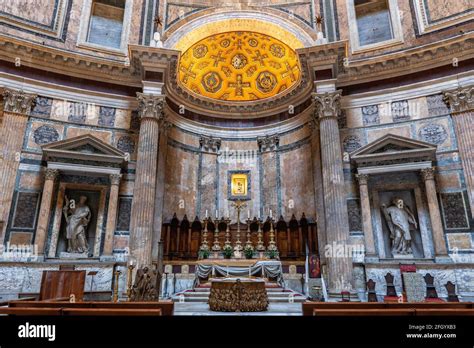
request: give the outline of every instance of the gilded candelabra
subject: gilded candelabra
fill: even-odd
[[[219,220],[216,219],[215,225],[214,238],[214,242],[212,248],[213,251],[217,252],[221,250],[221,248],[219,240]]]
[[[263,235],[261,227],[261,221],[259,220],[257,221],[258,225],[257,237],[258,239],[256,249],[256,250],[260,252],[264,252],[265,250],[264,242],[263,239]]]
[[[240,251],[243,249],[241,244],[240,235],[240,216],[241,210],[247,206],[247,204],[241,200],[237,200],[236,202],[231,205],[237,210],[237,227],[236,240],[234,248],[235,251]]]
[[[251,231],[250,227],[251,223],[251,219],[249,217],[247,220],[247,233],[246,247],[252,247],[251,235]]]
[[[208,242],[207,239],[208,229],[207,227],[209,218],[207,216],[204,220],[204,230],[202,236],[202,242],[200,248],[200,250],[208,250],[209,248]]]
[[[121,273],[121,271],[117,270],[114,273],[115,279],[114,283],[114,287],[113,302],[118,302],[118,301],[119,293],[118,295],[119,287],[119,277]]]
[[[269,239],[269,243],[268,250],[277,250],[277,246],[276,246],[274,230],[273,224],[273,220],[270,216],[270,221],[269,219],[270,224]]]
[[[127,284],[127,296],[129,302],[131,297],[132,291],[132,283],[133,271],[135,267],[135,261],[134,259],[130,259],[128,263],[128,270],[127,279],[128,277]]]
[[[231,240],[230,227],[230,223],[231,221],[228,217],[227,219],[223,219],[223,221],[226,225],[225,242],[225,247],[231,246]]]

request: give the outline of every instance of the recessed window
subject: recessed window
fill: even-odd
[[[89,43],[120,49],[122,40],[122,34],[124,21],[125,5],[126,0],[93,0],[89,25],[89,28],[86,41]]]
[[[352,51],[368,50],[396,44],[403,42],[403,38],[397,0],[347,0],[349,19],[349,33],[351,41]]]
[[[360,46],[363,46],[378,43],[384,41],[390,40],[394,38],[389,7],[387,0],[354,0],[355,7],[357,26]]]

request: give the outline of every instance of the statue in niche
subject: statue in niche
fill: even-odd
[[[384,203],[381,207],[390,232],[391,246],[391,251],[394,257],[398,255],[412,255],[412,248],[411,244],[412,240],[410,232],[410,224],[412,224],[416,230],[418,226],[414,216],[410,209],[400,197],[394,197],[391,204],[388,208]]]
[[[67,196],[65,198],[66,203],[63,209],[63,213],[67,222],[66,235],[68,242],[67,253],[79,253],[83,254],[88,252],[88,245],[86,233],[88,225],[91,219],[91,213],[90,208],[86,205],[87,197],[85,196],[80,196],[78,204],[73,199],[69,200]]]

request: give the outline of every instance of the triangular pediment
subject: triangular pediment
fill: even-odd
[[[358,164],[366,164],[375,163],[379,164],[391,161],[408,162],[434,160],[436,151],[436,145],[421,141],[392,134],[388,134],[362,147],[350,154],[351,160],[355,161]]]
[[[48,160],[49,159],[53,158],[57,161],[61,161],[61,159],[78,160],[119,163],[123,162],[126,155],[124,152],[89,134],[84,135],[47,144],[41,147]]]

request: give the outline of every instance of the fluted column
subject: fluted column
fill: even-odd
[[[447,250],[439,207],[437,196],[436,187],[433,168],[421,169],[421,175],[424,182],[429,210],[430,219],[432,230],[433,240],[435,252],[435,257],[445,257],[448,255]]]
[[[200,188],[199,194],[200,198],[198,216],[205,216],[205,211],[208,210],[213,217],[215,212],[218,208],[216,204],[217,190],[217,180],[218,180],[216,171],[218,154],[221,144],[221,139],[207,136],[201,136],[200,139],[201,159],[201,169]]]
[[[338,251],[348,249],[349,241],[349,229],[346,197],[344,183],[342,153],[340,143],[340,138],[337,119],[340,112],[340,103],[341,91],[312,94],[315,108],[314,117],[319,121],[323,185],[325,206],[325,212],[327,231],[327,247],[324,251],[329,251],[326,255],[328,268],[329,292],[335,294],[352,289],[352,256]]]
[[[468,87],[458,88],[457,90],[445,92],[445,100],[450,107],[458,145],[459,153],[463,167],[472,216],[474,216],[474,129],[474,99],[473,94],[474,86],[470,86]]]
[[[154,226],[152,259],[158,261],[159,253],[159,242],[161,239],[161,232],[163,221],[163,213],[165,189],[164,183],[166,170],[168,134],[173,125],[168,120],[164,120],[161,125],[160,130],[157,171],[156,176],[157,187],[156,185],[155,204]]]
[[[138,149],[133,199],[131,213],[130,253],[136,258],[138,269],[152,264],[152,245],[154,220],[155,202],[156,178],[159,138],[159,124],[164,118],[163,112],[165,101],[163,95],[156,95],[137,93],[141,120]]]
[[[114,234],[116,226],[117,215],[118,201],[119,188],[122,175],[120,174],[110,174],[110,191],[108,208],[107,213],[106,231],[105,233],[103,255],[106,256],[112,256],[113,252],[113,242]]]
[[[362,219],[362,225],[364,234],[365,246],[366,257],[375,257],[376,255],[371,213],[370,201],[368,189],[368,183],[369,175],[365,174],[357,174],[356,177],[359,183],[360,196]]]
[[[44,182],[38,222],[35,237],[35,242],[39,256],[44,255],[45,247],[45,243],[49,226],[53,197],[54,185],[55,181],[59,174],[59,171],[55,169],[47,168],[45,172],[44,178],[45,178]]]
[[[19,164],[24,135],[28,119],[28,115],[35,99],[37,95],[24,93],[25,92],[9,89],[4,89],[2,94],[4,107],[2,121],[0,124],[0,215],[0,221],[4,222],[3,227],[3,231],[0,231],[0,243],[3,243],[8,218],[14,189],[14,185]]]

